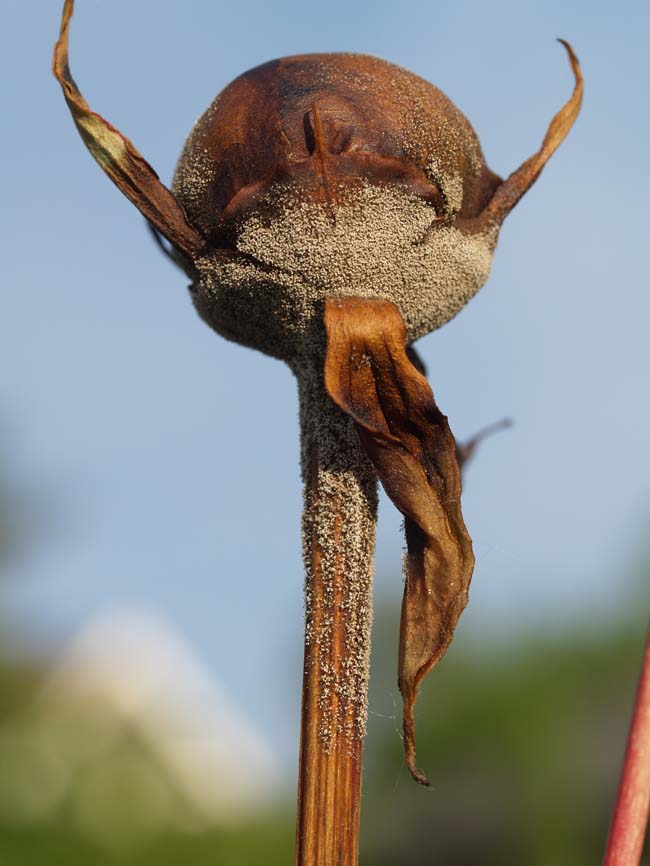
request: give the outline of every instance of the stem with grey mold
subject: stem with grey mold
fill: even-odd
[[[306,572],[305,593],[306,614],[296,849],[296,866],[357,866],[362,752],[366,725],[372,603],[371,592],[377,501],[377,479],[373,468],[362,452],[353,422],[335,405],[326,392],[323,381],[324,350],[309,367],[298,372],[304,492],[303,529],[303,552]]]

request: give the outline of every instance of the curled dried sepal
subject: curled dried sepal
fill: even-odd
[[[399,656],[399,685],[404,705],[403,718],[405,754],[408,767],[415,780],[425,785],[429,782],[416,766],[413,710],[421,680],[445,653],[465,604],[474,563],[471,541],[464,524],[460,506],[461,481],[455,442],[445,417],[438,409],[427,381],[407,357],[405,346],[405,324],[396,306],[386,300],[326,299],[327,356],[325,366],[325,385],[330,396],[355,422],[362,443],[389,497],[405,517],[407,552],[404,597],[402,607]]]
[[[499,226],[510,212],[539,176],[546,163],[565,138],[572,127],[580,111],[583,95],[583,78],[578,59],[569,43],[560,38],[559,41],[566,49],[575,80],[574,90],[569,100],[552,119],[539,151],[529,158],[499,186],[488,204],[475,220],[483,226],[495,225]]]
[[[467,464],[473,457],[479,445],[487,438],[491,436],[495,433],[513,426],[513,420],[509,418],[504,418],[488,425],[480,430],[469,439],[461,443],[456,442],[456,450],[459,466],[463,471]]]
[[[91,110],[76,85],[71,75],[68,63],[68,39],[70,20],[74,10],[74,0],[66,0],[63,11],[59,38],[55,46],[53,60],[53,72],[61,86],[67,103],[79,132],[88,149],[101,168],[159,232],[175,247],[190,257],[198,253],[205,243],[202,236],[188,221],[184,211],[171,192],[160,181],[157,174],[128,139],[103,118]]]

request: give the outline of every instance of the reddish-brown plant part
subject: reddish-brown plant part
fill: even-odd
[[[328,346],[325,368],[325,384],[332,399],[353,418],[365,452],[369,456],[389,497],[405,518],[407,552],[399,647],[399,686],[404,702],[403,724],[405,752],[409,770],[418,782],[427,785],[429,780],[416,768],[413,712],[420,681],[446,651],[467,598],[474,562],[471,542],[460,508],[461,481],[455,442],[446,418],[437,407],[429,384],[406,356],[405,327],[398,309],[390,302],[349,298],[326,301],[325,318]]]
[[[650,802],[650,629],[646,635],[645,647],[625,752],[622,764],[619,784],[602,866],[638,866],[643,852],[645,834],[648,826]]]
[[[440,90],[412,73],[374,57],[355,54],[311,54],[277,59],[248,71],[229,84],[195,126],[185,148],[181,163],[191,162],[201,153],[204,180],[201,190],[188,190],[182,175],[177,178],[176,193],[191,198],[190,214],[208,236],[249,208],[276,182],[289,180],[299,183],[304,199],[321,202],[335,200],[346,187],[368,181],[375,184],[403,184],[434,205],[440,213],[477,217],[501,181],[486,166],[477,137],[467,120]],[[463,178],[462,195],[447,203],[441,186],[442,176]]]

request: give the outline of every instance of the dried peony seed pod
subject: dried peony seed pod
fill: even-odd
[[[573,96],[552,120],[540,149],[504,181],[487,168],[477,137],[467,120],[438,89],[408,71],[370,56],[351,54],[304,55],[272,61],[241,75],[215,99],[187,139],[170,192],[129,140],[87,106],[68,69],[68,30],[74,2],[66,0],[53,67],[82,138],[103,169],[171,246],[167,251],[192,279],[192,298],[203,319],[221,335],[286,361],[297,375],[301,404],[302,463],[305,492],[303,527],[307,606],[298,827],[298,864],[322,866],[356,862],[362,741],[365,730],[377,479],[404,516],[407,544],[399,655],[399,684],[404,702],[404,742],[408,768],[419,783],[428,783],[416,766],[413,707],[421,680],[446,651],[466,601],[474,562],[471,541],[460,510],[460,466],[477,442],[459,448],[408,346],[453,317],[486,282],[501,222],[535,180],[576,119],[582,100],[582,75],[572,48],[564,42],[575,78]]]

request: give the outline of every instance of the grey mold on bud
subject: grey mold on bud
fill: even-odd
[[[175,174],[172,192],[209,242],[194,263],[198,275],[192,287],[195,305],[206,322],[223,336],[295,364],[312,348],[312,324],[322,321],[322,302],[326,297],[349,296],[393,301],[405,320],[409,343],[451,319],[488,279],[498,225],[476,225],[474,221],[501,181],[487,168],[477,138],[468,121],[439,90],[406,70],[369,56],[329,54],[285,58],[247,72],[226,88],[199,120],[188,139]]]
[[[267,192],[275,207],[274,220],[266,219],[262,208],[249,211],[237,225],[236,254],[221,250],[208,251],[194,261],[199,276],[192,288],[195,306],[205,321],[223,336],[291,363],[298,362],[305,351],[312,352],[312,324],[322,321],[322,302],[326,296],[350,296],[389,300],[397,305],[407,326],[407,340],[411,342],[446,323],[468,302],[489,277],[494,239],[491,234],[464,234],[451,223],[431,231],[432,208],[405,188],[365,185],[346,200],[343,190],[334,208],[300,199],[300,190],[279,184]]]

